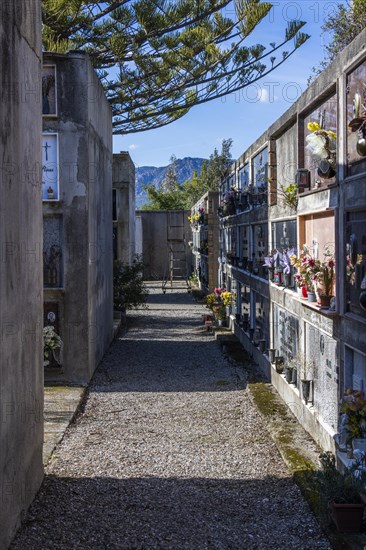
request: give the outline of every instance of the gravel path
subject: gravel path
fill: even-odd
[[[12,550],[75,549],[167,549],[171,550],[236,549],[330,549],[329,545],[292,480],[250,399],[243,370],[227,361],[211,334],[203,332],[200,317],[205,308],[194,303],[185,290],[168,290],[165,295],[151,285],[150,309],[129,314],[129,331],[113,344],[92,381],[85,409],[70,428],[47,468],[44,484],[12,546]]]

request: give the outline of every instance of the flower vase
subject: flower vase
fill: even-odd
[[[302,286],[301,289],[302,297],[306,299],[308,298],[307,290],[306,286]]]
[[[324,295],[320,295],[320,303],[321,307],[328,308],[330,307],[330,304],[331,296]]]
[[[307,291],[307,296],[308,302],[316,302],[316,296],[315,292],[311,291]]]

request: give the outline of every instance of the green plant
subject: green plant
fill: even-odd
[[[188,280],[190,285],[190,286],[194,287],[198,287],[199,285],[199,280],[197,275],[193,272],[189,278]]]
[[[156,128],[173,122],[186,114],[192,107],[237,91],[270,72],[280,65],[310,37],[301,31],[304,21],[289,21],[277,44],[273,42],[268,45],[251,44],[250,35],[271,10],[272,6],[269,2],[250,0],[235,3],[234,8],[230,0],[162,2],[147,0],[42,0],[43,34],[43,50],[61,53],[76,49],[87,51],[112,107],[114,117],[113,124],[115,133],[124,134]],[[10,6],[13,2],[4,2]]]
[[[298,190],[297,185],[293,183],[286,187],[282,184],[280,184],[280,190],[283,200],[284,203],[288,206],[295,210],[297,209],[298,199]]]
[[[114,295],[114,310],[121,311],[140,307],[147,308],[146,301],[149,293],[142,276],[143,266],[143,262],[141,256],[135,255],[130,265],[119,260],[114,261],[113,285]]]
[[[321,468],[316,474],[316,479],[321,500],[325,507],[330,502],[352,504],[361,502],[360,493],[364,493],[366,481],[366,471],[362,468],[362,464],[358,461],[350,468],[345,470],[343,475],[337,470],[335,458],[333,454],[329,452],[323,452],[319,457]]]
[[[48,325],[43,328],[43,338],[44,360],[44,366],[49,366],[51,357],[53,357],[58,364],[60,364],[60,352],[62,349],[63,343],[59,335],[55,331],[53,325]]]
[[[365,437],[366,427],[366,400],[363,392],[359,391],[360,390],[347,389],[341,401],[340,410],[340,414],[343,416],[342,420],[342,424],[348,435],[347,439],[350,444],[353,439]]]
[[[335,272],[335,266],[334,255],[326,247],[324,254],[324,261],[319,263],[319,269],[317,273],[316,272],[317,280],[322,286],[321,293],[327,296],[331,296],[333,289],[333,284]]]

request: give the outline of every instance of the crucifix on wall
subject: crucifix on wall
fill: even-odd
[[[42,137],[42,200],[59,200],[59,171],[58,148],[58,135],[55,133],[44,133]]]

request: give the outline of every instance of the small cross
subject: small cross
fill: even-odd
[[[46,161],[48,161],[48,149],[52,147],[46,142],[44,146],[43,147],[45,150],[46,157]]]

